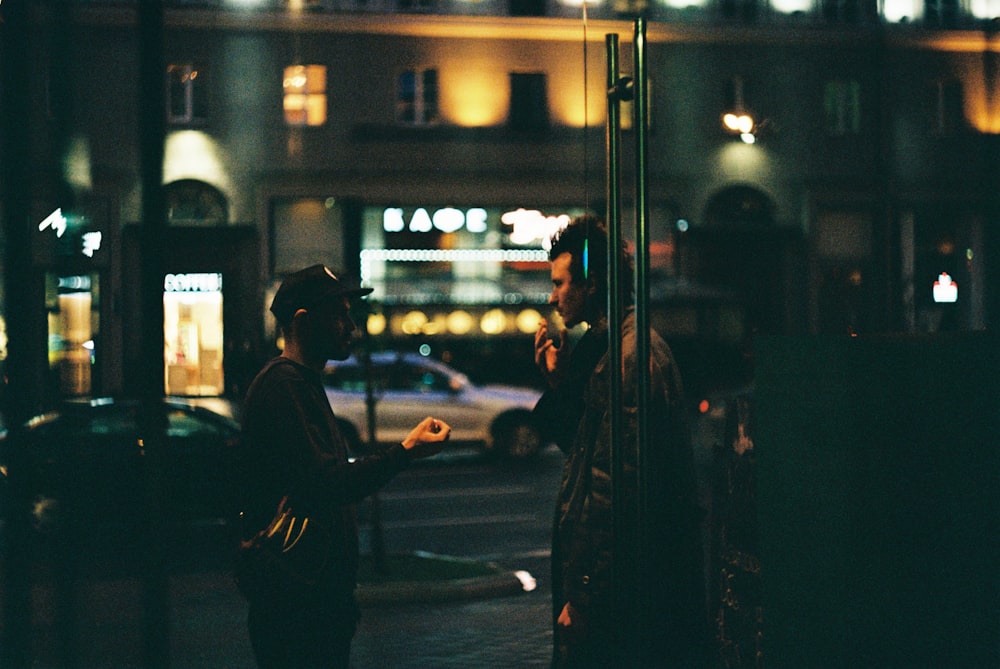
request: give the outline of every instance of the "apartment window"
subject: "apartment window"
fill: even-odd
[[[431,124],[437,122],[439,114],[438,103],[438,79],[437,70],[433,69],[403,71],[399,74],[398,81],[396,114],[397,122],[402,124],[419,126]]]
[[[435,8],[435,0],[397,0],[397,9],[402,12],[424,12],[432,10]]]
[[[327,96],[326,92],[327,70],[325,65],[294,65],[285,68],[283,82],[284,97],[283,106],[286,123],[291,126],[319,126],[325,124],[327,117]]]
[[[860,133],[861,125],[861,96],[860,83],[855,80],[837,80],[826,82],[824,90],[824,106],[825,126],[827,134],[833,136],[855,135]]]
[[[959,5],[958,0],[925,0],[924,21],[927,25],[940,28],[954,28],[957,26],[959,14]]]
[[[207,106],[208,88],[205,68],[192,64],[170,64],[167,69],[167,103],[168,123],[178,125],[194,124],[206,121],[207,115]]]
[[[510,73],[511,97],[508,124],[512,130],[526,131],[543,130],[549,128],[546,75],[542,73]]]
[[[723,16],[728,19],[737,20],[749,23],[755,21],[759,12],[758,3],[754,0],[722,0],[720,5]]]
[[[545,0],[508,0],[508,10],[511,16],[546,16],[546,5]]]
[[[961,128],[964,121],[963,100],[961,84],[958,80],[944,79],[931,82],[928,93],[929,103],[926,107],[932,115],[928,123],[936,135],[948,135],[953,134]]]

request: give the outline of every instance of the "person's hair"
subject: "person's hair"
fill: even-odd
[[[572,219],[567,226],[552,236],[549,257],[551,262],[564,253],[569,253],[571,257],[570,270],[572,281],[576,283],[593,280],[595,284],[597,295],[608,296],[608,233],[606,225],[603,220],[592,214],[583,214]],[[633,264],[630,255],[622,248],[620,252],[622,275],[622,294],[628,298],[632,295]]]

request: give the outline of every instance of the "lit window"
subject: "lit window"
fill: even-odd
[[[855,80],[836,80],[825,83],[824,102],[825,125],[827,133],[834,136],[856,135],[860,132],[861,120],[861,113],[860,109],[861,101],[860,83]]]
[[[190,64],[172,64],[167,67],[167,106],[168,122],[172,124],[181,125],[203,122],[207,116],[207,86],[205,73],[203,68]]]
[[[284,99],[283,103],[285,119],[288,124],[294,126],[318,126],[324,124],[327,118],[326,67],[321,65],[296,65],[285,68],[283,81]]]
[[[396,113],[397,122],[407,125],[429,125],[438,121],[438,81],[437,70],[432,69],[414,70],[401,72],[398,78],[398,83]]]

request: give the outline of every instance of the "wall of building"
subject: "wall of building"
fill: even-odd
[[[962,284],[978,293],[972,306],[958,311],[956,328],[984,328],[996,299],[989,297],[985,274],[997,224],[996,106],[997,48],[976,31],[941,33],[911,29],[805,25],[774,16],[755,25],[686,20],[648,25],[650,199],[655,235],[679,249],[671,275],[697,282],[711,277],[713,288],[759,306],[771,332],[865,332],[921,329],[942,320],[919,315],[932,260],[906,262],[921,253],[905,247],[942,228],[952,237],[952,260],[976,252],[960,268]],[[548,207],[552,210],[586,206],[603,212],[605,197],[605,35],[619,34],[622,74],[632,72],[632,22],[624,20],[493,16],[379,15],[322,12],[302,15],[170,9],[165,14],[163,62],[196,64],[208,82],[208,115],[195,123],[167,126],[163,182],[201,181],[225,196],[228,225],[249,224],[260,232],[260,295],[274,278],[274,203],[309,197],[363,206]],[[122,226],[142,218],[137,130],[139,54],[134,12],[106,7],[36,20],[41,57],[32,60],[34,171],[49,202],[74,193],[103,192],[116,204],[107,225]],[[326,122],[316,127],[289,127],[282,112],[283,68],[297,63],[326,65]],[[395,119],[397,75],[423,67],[438,71],[440,119],[427,127],[402,127]],[[512,73],[544,73],[549,126],[528,132],[509,128]],[[832,133],[826,112],[831,81],[857,87],[858,123]],[[733,105],[736,81],[745,107],[757,119],[756,144],[744,144],[723,130],[720,116]],[[634,132],[623,132],[624,206],[631,219]],[[932,96],[958,83],[960,101]]]

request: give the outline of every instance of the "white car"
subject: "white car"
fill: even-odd
[[[529,459],[540,451],[542,444],[530,412],[541,395],[540,391],[528,388],[493,385],[476,386],[462,373],[437,360],[414,353],[402,352],[371,353],[369,367],[360,354],[343,361],[329,361],[324,371],[323,381],[329,401],[349,440],[362,447],[369,442],[368,392],[369,380],[374,409],[375,434],[379,443],[400,442],[424,417],[431,416],[441,419],[451,426],[450,445],[476,445],[491,454],[516,459]]]

